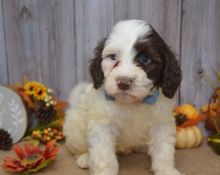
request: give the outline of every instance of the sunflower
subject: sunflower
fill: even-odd
[[[33,96],[38,100],[44,100],[47,95],[47,89],[44,85],[40,84],[38,84],[34,89],[34,91]]]
[[[60,149],[56,146],[56,142],[57,141],[53,140],[49,142],[48,142],[44,150],[42,150],[37,146],[30,144],[26,144],[22,147],[15,145],[13,149],[16,154],[18,158],[6,157],[3,160],[3,167],[6,171],[13,172],[21,174],[27,174],[34,173],[46,167],[52,162],[54,161],[59,150]]]
[[[28,81],[28,82],[24,84],[25,93],[29,95],[33,95],[35,91],[35,88],[40,84],[34,81]]]

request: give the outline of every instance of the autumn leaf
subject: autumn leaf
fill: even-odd
[[[21,95],[25,102],[27,102],[29,108],[34,108],[35,107],[33,102],[32,98],[23,91],[21,90],[20,90],[17,92]]]
[[[185,127],[192,126],[197,124],[204,119],[203,118],[203,117],[199,115],[198,114],[197,118],[189,120],[182,124],[182,125],[176,127],[181,127],[179,128]]]
[[[68,103],[64,101],[58,101],[55,106],[55,110],[58,111],[65,109],[67,107]]]

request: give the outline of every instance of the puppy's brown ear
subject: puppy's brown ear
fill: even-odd
[[[171,50],[166,46],[165,45],[164,56],[165,65],[163,78],[162,91],[166,97],[171,98],[173,97],[177,89],[180,85],[181,81],[181,70],[178,64],[178,62],[175,57]]]
[[[94,50],[94,57],[91,61],[90,68],[90,73],[93,80],[95,90],[96,89],[97,89],[102,86],[104,78],[104,76],[101,65],[102,59],[102,51],[103,51],[106,39],[105,37],[104,39],[100,41]]]

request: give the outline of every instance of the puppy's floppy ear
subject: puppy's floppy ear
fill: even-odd
[[[176,59],[174,54],[173,53],[164,41],[156,31],[151,25],[149,25],[151,28],[152,29],[151,34],[148,35],[147,39],[149,39],[153,45],[157,50],[158,51],[163,63],[163,69],[161,73],[162,73],[158,83],[161,88],[162,86],[162,91],[165,96],[169,98],[172,98],[174,95],[181,82],[181,70]]]
[[[174,55],[167,45],[165,45],[164,50],[163,58],[165,62],[165,65],[163,78],[162,91],[166,97],[171,98],[173,97],[177,89],[180,85],[181,81],[181,70],[176,59]]]
[[[97,89],[102,86],[104,78],[104,76],[101,65],[102,61],[102,51],[103,51],[106,39],[105,37],[104,39],[100,41],[94,50],[94,57],[91,61],[90,68],[90,73],[93,80],[95,90],[96,89]]]

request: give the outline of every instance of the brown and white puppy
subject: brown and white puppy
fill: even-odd
[[[82,83],[75,87],[70,96],[70,108],[67,110],[64,125],[64,133],[66,137],[66,143],[68,147],[74,154],[78,156],[77,163],[81,168],[90,168],[91,175],[118,175],[118,163],[116,155],[117,152],[128,152],[139,149],[142,145],[148,145],[148,152],[152,159],[152,171],[157,175],[181,175],[174,167],[175,139],[175,134],[176,130],[174,121],[172,116],[172,112],[174,105],[173,97],[181,81],[181,71],[173,54],[163,40],[151,26],[140,20],[128,20],[119,22],[115,25],[110,35],[98,44],[95,50],[95,57],[91,62],[90,70],[93,80],[93,84]]]

